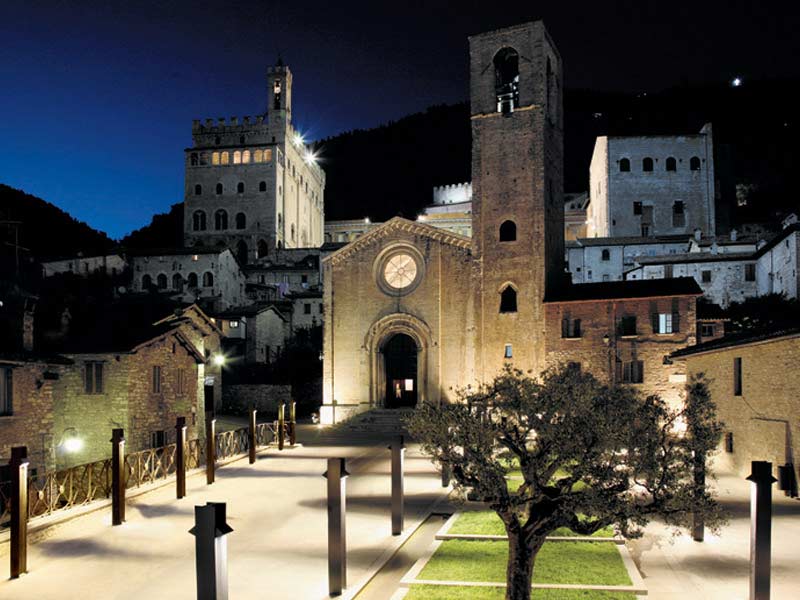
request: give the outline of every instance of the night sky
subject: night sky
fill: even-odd
[[[563,56],[566,87],[629,91],[659,90],[677,84],[725,81],[739,74],[745,79],[800,76],[800,41],[797,3],[638,1],[592,2],[367,2],[256,1],[194,2],[3,0],[0,15],[0,181],[46,199],[115,238],[148,223],[152,215],[183,199],[183,149],[190,144],[192,118],[253,115],[265,112],[265,68],[281,54],[294,73],[294,121],[314,140],[354,128],[368,128],[436,104],[463,101],[467,95],[467,35],[543,17]]]

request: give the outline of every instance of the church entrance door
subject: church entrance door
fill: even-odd
[[[388,408],[414,407],[417,402],[417,344],[411,337],[405,334],[399,333],[392,336],[384,346],[383,353],[385,358],[386,390],[384,406]]]

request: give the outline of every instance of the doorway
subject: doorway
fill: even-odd
[[[383,348],[385,362],[386,388],[384,404],[386,408],[416,407],[418,394],[417,387],[417,354],[418,350],[416,342],[409,336],[398,332],[390,338]]]

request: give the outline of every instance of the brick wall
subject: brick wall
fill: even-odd
[[[223,386],[223,406],[226,414],[235,414],[244,412],[253,407],[258,410],[262,417],[277,418],[278,405],[282,402],[287,404],[286,418],[288,418],[288,405],[291,401],[291,385],[270,385],[260,384],[256,385],[244,384]]]

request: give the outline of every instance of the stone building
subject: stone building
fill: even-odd
[[[586,233],[587,229],[587,214],[589,202],[589,195],[585,192],[579,193],[565,193],[564,198],[565,220],[565,240],[569,241],[587,237]]]
[[[81,256],[48,260],[41,263],[43,276],[48,277],[60,274],[88,275],[95,273],[101,273],[109,275],[115,275],[122,274],[128,266],[124,257],[120,253],[96,256]]]
[[[792,215],[781,232],[765,244],[759,245],[755,255],[757,261],[756,268],[757,294],[762,295],[777,293],[784,295],[788,298],[800,298],[800,278],[798,274],[800,267],[800,224],[796,222],[796,217]]]
[[[241,358],[246,364],[270,364],[280,357],[293,333],[291,307],[286,305],[282,311],[275,303],[234,308],[213,315],[214,321],[221,330],[225,338],[226,347],[233,351],[231,358]]]
[[[232,249],[243,265],[265,256],[276,248],[319,247],[323,242],[325,175],[314,154],[292,122],[292,73],[281,61],[267,70],[268,114],[249,117],[200,121],[194,121],[192,129],[192,146],[185,151],[184,242],[186,246],[211,246],[219,244]]]
[[[757,332],[729,336],[675,352],[672,356],[676,363],[684,362],[689,375],[704,373],[708,379],[711,395],[725,429],[719,454],[715,458],[715,465],[718,470],[745,476],[749,474],[751,460],[772,461],[776,477],[778,465],[791,465],[797,480],[797,466],[799,461],[797,441],[800,437],[800,381],[794,376],[800,357],[800,329],[774,332]]]
[[[216,310],[223,310],[230,306],[239,306],[248,302],[245,290],[246,279],[238,261],[229,249],[216,247],[211,248],[197,247],[196,248],[136,250],[129,253],[129,259],[132,269],[132,291],[141,293],[153,291],[173,298],[188,304],[200,301],[206,306]]]
[[[590,166],[590,200],[587,217],[587,237],[651,236],[655,235],[692,234],[696,228],[709,238],[715,234],[715,205],[716,199],[712,127],[707,123],[698,134],[674,136],[602,136],[597,138]]]
[[[453,401],[455,388],[492,379],[506,364],[537,374],[547,367],[565,360],[579,360],[603,378],[625,381],[676,399],[682,386],[681,368],[665,363],[665,354],[695,340],[695,302],[700,290],[692,280],[674,279],[655,285],[631,281],[571,287],[564,269],[563,128],[561,93],[561,59],[542,23],[537,21],[470,37],[470,95],[472,138],[472,238],[400,216],[374,228],[323,259],[324,295],[324,356],[322,421],[333,422],[373,407],[393,407]],[[573,348],[581,358],[570,358]]]

